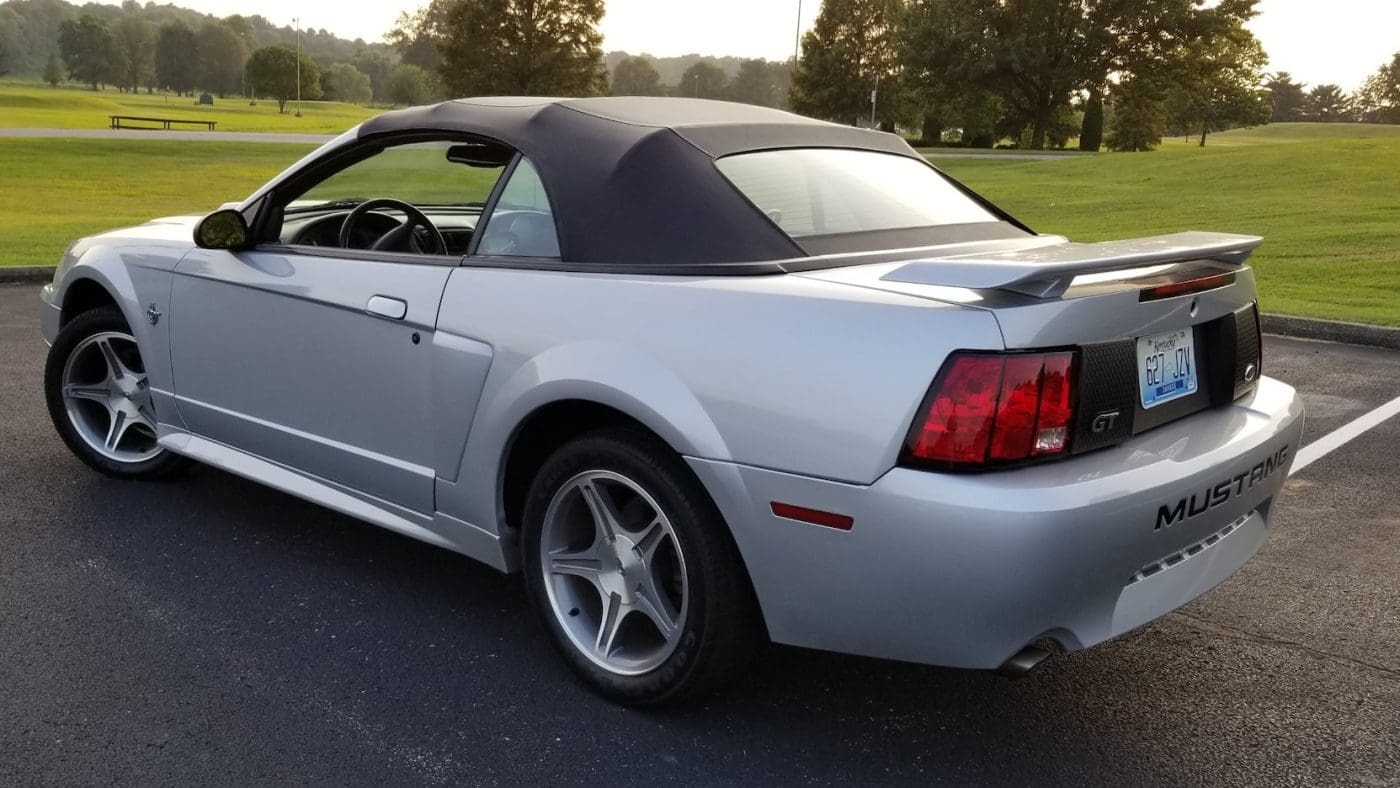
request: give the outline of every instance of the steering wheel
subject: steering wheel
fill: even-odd
[[[368,212],[378,209],[395,209],[406,215],[404,223],[379,237],[369,248],[375,250],[410,251],[420,253],[446,255],[447,250],[445,241],[441,233],[423,212],[411,204],[393,198],[377,198],[362,202],[347,214],[341,226],[339,236],[339,247],[349,248],[355,224]],[[420,247],[418,235],[413,231],[417,226],[425,229],[430,248],[424,249]]]

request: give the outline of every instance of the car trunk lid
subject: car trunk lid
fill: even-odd
[[[1259,340],[1254,277],[1245,262],[1262,239],[1250,236],[1195,232],[1094,244],[1074,244],[1062,238],[1041,236],[980,248],[960,248],[953,253],[801,273],[805,276],[989,310],[995,316],[1008,351],[1072,348],[1078,352],[1076,414],[1070,452],[1076,453],[1118,443],[1140,432],[1239,397],[1251,390],[1260,373]],[[1153,361],[1178,372],[1184,362],[1193,368],[1189,386],[1153,400]],[[1189,343],[1192,354],[1181,362],[1171,342]],[[1174,359],[1153,359],[1153,342],[1165,346]]]

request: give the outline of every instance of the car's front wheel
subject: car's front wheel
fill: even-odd
[[[73,453],[86,464],[110,476],[122,478],[153,478],[166,476],[189,462],[163,448],[156,442],[156,420],[152,407],[146,368],[135,339],[121,312],[114,305],[80,313],[61,329],[49,352],[45,370],[45,392],[49,413],[57,431]]]
[[[530,595],[563,658],[590,684],[612,700],[632,705],[654,705],[678,701],[709,689],[731,677],[740,668],[761,636],[755,603],[741,561],[721,516],[680,457],[653,436],[629,428],[593,432],[560,448],[542,467],[529,492],[524,515],[524,561]]]

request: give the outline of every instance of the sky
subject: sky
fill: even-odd
[[[802,29],[810,27],[819,10],[820,0],[609,0],[602,26],[605,51],[619,50],[665,57],[692,53],[783,59],[793,54],[800,4]],[[1351,91],[1400,49],[1400,1],[1384,0],[1260,0],[1260,15],[1249,24],[1271,57],[1270,70],[1285,70],[1307,84],[1335,83]],[[223,16],[234,13],[259,14],[276,23],[288,24],[299,14],[303,26],[327,30],[344,37],[380,40],[402,11],[411,11],[423,4],[414,0],[170,0],[176,4]]]

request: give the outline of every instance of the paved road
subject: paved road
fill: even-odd
[[[131,140],[175,140],[186,141],[321,144],[334,138],[330,135],[304,134],[174,130],[136,130],[36,128],[0,128],[0,138],[16,137],[116,139]]]
[[[1400,458],[1400,418],[1387,423],[1295,476],[1283,498],[1276,532],[1262,554],[1233,579],[1182,612],[1097,650],[1054,658],[1023,680],[773,647],[739,686],[692,709],[655,713],[622,710],[595,699],[560,668],[525,606],[520,582],[459,558],[206,468],[173,484],[118,483],[90,473],[69,456],[47,424],[38,383],[43,351],[33,316],[34,287],[0,288],[0,398],[7,403],[0,450],[0,784],[125,782],[146,784],[331,782],[356,784],[535,783],[555,780],[627,783],[894,783],[1400,785]],[[1400,354],[1270,338],[1266,344],[1266,371],[1299,385],[1312,411],[1308,440],[1395,396]]]

